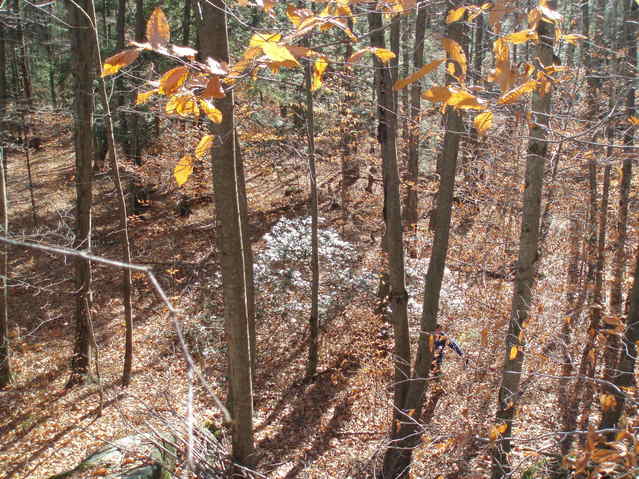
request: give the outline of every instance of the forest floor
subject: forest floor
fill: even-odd
[[[16,247],[9,249],[13,287],[10,293],[10,317],[16,384],[0,393],[0,472],[3,479],[42,479],[69,469],[103,444],[157,424],[157,417],[185,417],[188,392],[186,369],[168,313],[143,274],[134,274],[135,357],[132,382],[126,389],[120,386],[124,345],[124,327],[120,291],[120,273],[111,268],[95,264],[92,314],[99,351],[100,380],[66,391],[74,333],[73,259]],[[375,468],[390,426],[392,366],[392,330],[382,316],[374,314],[374,291],[353,296],[323,324],[320,369],[313,382],[303,382],[306,358],[306,317],[260,311],[257,336],[258,362],[255,389],[255,438],[259,456],[258,470],[270,478],[318,478],[363,477]],[[148,162],[156,188],[142,217],[131,219],[133,262],[152,265],[168,295],[183,312],[179,317],[199,365],[216,395],[225,398],[225,350],[220,321],[220,295],[211,284],[216,274],[213,206],[210,200],[210,173],[206,163],[198,166],[185,191],[192,197],[191,215],[179,217],[176,204],[184,195],[171,179],[177,142],[195,144],[198,137],[177,134],[152,147]],[[472,363],[467,370],[451,355],[445,365],[444,395],[415,455],[414,477],[435,477],[455,473],[464,461],[474,464],[466,473],[480,478],[487,467],[486,444],[475,447],[472,457],[465,456],[470,444],[487,437],[497,380],[496,358],[500,357],[499,339],[487,339],[485,329],[507,316],[491,299],[492,319],[478,313],[456,318],[449,331],[458,337]],[[34,115],[35,133],[43,139],[42,149],[30,153],[37,227],[33,225],[25,158],[21,150],[8,155],[11,232],[19,239],[71,246],[74,226],[74,161],[70,119],[61,120],[58,113]],[[275,160],[259,156],[260,143],[246,154],[252,239],[256,255],[264,245],[263,235],[281,218],[307,215],[305,165],[293,155]],[[323,185],[321,211],[327,226],[341,233],[363,254],[360,267],[374,272],[379,269],[379,239],[381,232],[381,183],[375,183],[373,194],[365,192],[365,178],[353,187],[352,201],[358,218],[346,224],[336,200],[340,167],[338,159],[323,158],[319,163],[319,183]],[[109,170],[95,174],[94,254],[118,259],[120,253],[116,199]],[[199,425],[219,425],[222,416],[206,390],[195,386],[195,414]],[[524,406],[522,414],[543,431],[548,415],[542,409]],[[414,257],[419,261],[429,254],[426,242],[413,238]],[[411,329],[415,338],[420,317],[411,315]],[[505,304],[510,290],[506,285],[499,294]],[[520,450],[522,462],[528,452]]]

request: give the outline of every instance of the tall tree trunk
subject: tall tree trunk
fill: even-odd
[[[120,51],[125,48],[126,10],[126,6],[127,0],[118,0],[118,5],[116,21],[116,50]]]
[[[639,253],[638,256],[638,268],[635,272],[635,283],[628,299],[630,305],[626,322],[626,330],[621,342],[611,334],[607,345],[606,356],[606,370],[610,372],[605,378],[618,388],[633,385],[634,361],[636,354],[636,341],[639,333],[637,325],[639,285],[637,280],[639,276]],[[628,236],[627,228],[629,199],[632,176],[632,157],[627,153],[623,159],[622,174],[619,190],[619,209],[617,223],[617,233],[614,244],[615,254],[613,272],[614,279],[610,294],[610,302],[611,316],[623,318],[623,299],[622,290],[624,282],[626,257],[625,249]],[[637,58],[637,22],[639,18],[639,7],[635,1],[625,0],[623,31],[623,44],[628,51],[621,68],[628,86],[626,101],[626,118],[634,116],[636,111],[635,100],[635,90],[632,79],[636,78]],[[606,387],[605,392],[615,397],[614,406],[603,411],[600,428],[611,428],[616,427],[623,411],[626,393],[622,390]],[[634,125],[630,122],[623,136],[623,145],[630,148],[634,143]],[[609,440],[614,439],[614,433],[608,433]]]
[[[599,227],[595,271],[595,279],[590,310],[590,322],[589,333],[593,341],[593,349],[585,363],[587,366],[584,376],[590,379],[584,384],[583,401],[584,405],[580,425],[581,430],[588,430],[590,414],[595,389],[593,380],[595,375],[597,365],[596,342],[599,336],[604,307],[603,288],[605,269],[605,250],[607,230],[607,221],[611,167],[609,165],[605,167],[602,189],[601,205],[599,209]],[[611,145],[614,140],[613,128],[608,126],[608,140]],[[609,156],[612,152],[610,146],[608,150]]]
[[[621,317],[623,313],[622,307],[623,301],[622,289],[624,282],[626,263],[626,246],[628,235],[628,213],[629,197],[632,174],[632,156],[627,154],[624,158],[619,189],[619,203],[615,237],[613,242],[614,248],[613,277],[610,294],[610,312],[612,316]],[[626,110],[626,118],[634,117],[636,111],[635,104],[635,95],[636,91],[632,79],[636,76],[637,60],[637,43],[636,36],[639,13],[639,7],[635,1],[625,1],[624,42],[628,52],[621,69],[627,83]],[[618,357],[618,351],[619,341],[614,340],[607,353],[609,358],[607,364],[609,369],[613,369]],[[632,147],[634,140],[634,125],[628,122],[623,138],[623,146]]]
[[[409,387],[403,404],[395,415],[391,436],[391,442],[384,455],[383,475],[384,479],[408,477],[410,469],[413,449],[420,443],[422,431],[419,421],[422,416],[423,399],[428,383],[428,377],[433,356],[432,342],[439,309],[439,303],[449,241],[453,195],[463,120],[460,111],[450,108],[446,112],[444,120],[446,130],[440,160],[440,181],[435,212],[435,230],[430,261],[425,279],[424,301],[417,352],[411,380],[407,382]],[[465,50],[464,27],[460,21],[447,25],[447,37],[458,42]],[[448,9],[454,9],[462,5],[461,0],[449,0]],[[451,61],[457,70],[455,74],[460,75],[459,66]],[[435,411],[426,411],[426,416],[431,415]],[[436,405],[436,401],[431,401],[432,408]],[[448,76],[448,83],[453,80]]]
[[[567,406],[570,396],[569,386],[574,367],[570,352],[572,331],[573,326],[577,321],[579,314],[577,290],[579,285],[579,268],[581,260],[581,245],[582,223],[579,213],[580,209],[575,207],[571,213],[570,217],[569,236],[570,252],[567,275],[566,294],[566,311],[561,328],[560,341],[560,346],[562,350],[562,367],[561,378],[559,382],[558,405],[562,425],[569,424],[570,410]],[[571,435],[565,435],[560,438],[560,447],[562,458],[568,454],[572,442],[567,439]]]
[[[182,29],[182,45],[188,46],[190,38],[191,14],[191,10],[192,0],[184,0],[183,18]]]
[[[218,142],[213,146],[212,159],[216,213],[218,249],[222,267],[225,328],[228,343],[230,378],[230,394],[232,398],[232,455],[237,464],[250,467],[255,462],[252,424],[253,402],[248,309],[247,302],[247,286],[244,232],[242,228],[240,191],[242,180],[237,178],[244,172],[236,166],[238,161],[235,136],[233,91],[229,90],[226,97],[215,102],[223,115],[222,124],[210,126]],[[201,54],[205,58],[210,56],[219,61],[229,62],[228,32],[225,5],[221,0],[200,3],[204,18],[200,27]],[[232,174],[219,174],[222,172],[232,172]]]
[[[32,88],[32,84],[29,65],[29,59],[26,42],[24,36],[22,14],[20,11],[18,0],[15,0],[14,6],[14,10],[18,16],[17,20],[16,31],[17,43],[20,50],[19,63],[22,77],[23,95],[25,99],[25,105],[29,110],[32,105],[32,99],[33,95]]]
[[[1,262],[2,288],[0,302],[0,390],[8,385],[12,382],[13,378],[11,363],[11,357],[9,337],[8,316],[8,278],[9,274],[8,251],[8,245],[3,243],[1,255]],[[4,166],[4,151],[0,147],[0,211],[2,219],[2,235],[8,236],[8,206],[7,183],[5,174],[6,170]]]
[[[74,89],[75,93],[74,112],[75,128],[74,132],[76,167],[76,233],[74,249],[91,251],[91,224],[93,163],[94,153],[93,118],[93,93],[92,89],[95,73],[96,48],[93,27],[95,20],[93,13],[92,0],[66,0],[65,4],[67,8],[71,30],[71,49],[74,53],[73,60]],[[66,387],[83,383],[89,371],[91,344],[90,304],[91,300],[91,262],[81,258],[75,258],[76,301],[75,316],[76,334],[74,352],[71,363],[71,376]]]
[[[236,161],[236,173],[238,184],[238,196],[243,242],[246,285],[247,309],[252,380],[254,384],[257,368],[256,332],[255,315],[255,300],[254,279],[252,247],[249,226],[248,205],[244,169],[243,157],[237,133],[236,132],[235,137]]]
[[[384,236],[387,256],[390,290],[391,321],[393,325],[395,342],[394,353],[394,398],[395,416],[399,417],[408,389],[410,374],[410,349],[407,308],[408,296],[405,286],[403,235],[401,220],[400,186],[398,169],[396,144],[397,136],[397,120],[394,99],[391,68],[375,58],[376,69],[379,73],[379,80],[377,84],[378,112],[378,140],[381,146],[384,195],[383,215],[386,229]],[[371,31],[371,46],[384,49],[384,33],[382,27],[382,13],[374,11],[367,15]]]
[[[7,69],[6,54],[6,37],[5,39],[6,32],[5,27],[0,23],[0,114],[4,113],[9,95],[8,94],[6,70]]]
[[[604,410],[599,427],[601,429],[612,429],[618,427],[620,419],[622,415],[627,397],[627,391],[635,386],[635,379],[634,375],[637,352],[637,341],[639,341],[639,252],[638,250],[635,270],[634,283],[631,291],[629,295],[630,305],[628,315],[627,326],[623,339],[623,344],[621,356],[617,367],[618,373],[613,380],[614,388],[611,388],[614,399],[611,406]],[[614,430],[607,433],[608,440],[613,441],[617,432]]]
[[[352,88],[351,75],[347,73],[343,76],[342,83],[342,92],[343,96],[340,120],[342,122],[341,161],[341,176],[340,191],[342,212],[345,225],[349,217],[349,210],[350,198],[349,191],[350,187],[354,185],[359,178],[360,172],[359,159],[352,156],[353,131],[358,131],[360,126],[357,116],[352,114],[351,109],[355,96]],[[345,48],[344,63],[348,66],[348,60],[353,52],[353,46],[351,42],[347,42]],[[353,20],[349,16],[348,20],[348,26],[352,31],[353,25]],[[350,67],[347,67],[351,73]]]
[[[484,57],[484,35],[485,23],[483,15],[480,15],[477,20],[474,42],[473,73],[473,77],[477,80],[474,82],[481,85],[482,73],[482,68]],[[479,7],[482,3],[481,0],[477,2]]]
[[[316,374],[319,355],[319,266],[318,237],[318,208],[317,179],[315,161],[313,94],[311,90],[312,83],[312,65],[310,59],[305,65],[306,105],[306,118],[308,154],[310,192],[311,228],[311,310],[309,321],[309,353],[305,376],[309,379]]]
[[[420,122],[421,82],[416,82],[411,85],[410,94],[410,117],[408,141],[408,179],[406,204],[404,217],[406,225],[412,225],[417,223],[418,219],[418,197],[419,163]],[[424,65],[424,43],[426,20],[428,10],[425,4],[418,3],[418,9],[415,26],[415,39],[413,53],[413,63],[415,71],[419,70]]]
[[[131,251],[128,230],[128,219],[125,195],[121,179],[115,142],[113,124],[113,118],[107,92],[105,79],[100,80],[99,92],[105,114],[105,123],[107,146],[113,174],[113,179],[118,198],[119,215],[122,249],[122,263],[131,264]],[[131,380],[133,357],[133,315],[132,292],[132,277],[130,268],[122,268],[122,297],[124,309],[125,331],[125,349],[123,370],[121,382],[124,387],[128,386]],[[126,7],[126,0],[120,0],[118,12],[117,36],[116,42],[119,47],[123,43],[124,17],[123,11]],[[95,38],[98,49],[96,50],[98,67],[102,65],[102,59],[100,53],[100,38],[96,29]]]
[[[512,426],[519,397],[519,388],[524,357],[523,331],[528,318],[536,270],[544,170],[548,148],[547,139],[551,104],[551,91],[544,94],[535,90],[532,102],[532,116],[527,153],[519,252],[513,295],[510,321],[505,341],[505,356],[499,393],[496,417],[496,426],[506,425],[506,429],[497,440],[492,452],[492,479],[499,479],[509,474],[511,470],[508,455],[511,449]],[[544,21],[540,21],[536,30],[540,40],[537,49],[537,56],[543,66],[550,66],[553,62],[554,25]],[[549,8],[555,8],[555,1],[550,1]]]

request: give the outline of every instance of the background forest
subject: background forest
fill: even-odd
[[[627,478],[639,476],[639,450],[635,362],[639,338],[638,217],[635,133],[639,3],[635,0],[498,0],[474,3],[457,0],[338,0],[286,3],[269,0],[182,0],[155,3],[143,0],[4,1],[0,7],[0,279],[0,476],[5,479],[106,477],[431,478]],[[465,352],[461,358],[449,350],[440,367],[435,367],[443,345],[454,339]]]

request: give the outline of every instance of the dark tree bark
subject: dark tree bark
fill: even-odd
[[[384,65],[375,57],[375,67],[379,73],[377,86],[378,138],[381,149],[384,192],[383,216],[386,229],[384,236],[384,248],[387,253],[387,259],[390,287],[391,321],[393,325],[395,342],[394,353],[394,398],[395,416],[399,417],[408,389],[410,374],[410,349],[407,308],[408,296],[405,286],[403,235],[401,220],[400,186],[398,169],[396,144],[397,138],[397,123],[391,69],[389,65]],[[382,13],[374,11],[368,14],[371,35],[371,46],[384,49],[384,35],[382,27]]]
[[[16,35],[17,44],[20,51],[19,60],[19,65],[22,78],[23,96],[25,99],[25,106],[30,109],[32,106],[32,99],[33,95],[31,75],[29,65],[29,58],[27,50],[27,47],[24,36],[22,14],[20,11],[18,0],[14,0],[14,10],[17,14]]]
[[[506,425],[506,429],[496,442],[492,452],[492,479],[499,479],[510,474],[511,470],[508,454],[511,450],[511,438],[513,430],[513,422],[520,394],[519,388],[524,357],[523,331],[528,318],[536,271],[544,171],[548,148],[547,139],[551,104],[551,91],[544,94],[535,90],[532,102],[532,117],[528,142],[519,251],[508,332],[505,339],[505,356],[499,393],[496,417],[497,426]],[[554,25],[544,21],[540,21],[536,30],[540,40],[537,49],[537,55],[542,65],[548,66],[553,64]],[[555,7],[554,2],[549,2],[550,9]]]
[[[255,461],[252,426],[253,402],[247,291],[245,244],[242,227],[240,191],[243,180],[237,178],[244,173],[238,166],[237,144],[235,136],[233,91],[229,90],[225,98],[217,101],[217,106],[223,114],[222,124],[210,126],[218,142],[212,149],[212,160],[216,213],[218,249],[222,267],[225,328],[229,348],[230,394],[232,398],[232,455],[237,464],[250,467]],[[218,61],[229,62],[227,23],[225,5],[221,0],[200,3],[203,14],[203,20],[199,31],[202,57],[214,57]],[[231,174],[219,174],[222,172],[234,172]]]
[[[416,224],[418,220],[418,197],[419,163],[420,121],[421,87],[421,82],[416,82],[411,85],[410,96],[410,116],[408,140],[408,173],[407,196],[404,217],[407,226]],[[426,20],[428,12],[426,5],[417,3],[419,6],[416,19],[415,28],[415,39],[413,53],[413,63],[415,71],[419,70],[424,65],[424,43]]]
[[[7,69],[6,54],[6,40],[5,36],[6,34],[5,27],[0,23],[0,114],[5,111],[7,101],[9,96],[8,94],[6,70]]]
[[[118,7],[116,21],[116,50],[121,51],[125,46],[125,33],[126,25],[125,27],[126,15],[126,4],[127,0],[118,0]]]
[[[623,301],[622,289],[624,282],[626,263],[626,246],[628,235],[628,211],[630,188],[632,176],[632,159],[630,155],[625,155],[623,160],[621,181],[619,187],[619,203],[615,237],[613,243],[614,247],[613,278],[610,294],[610,311],[612,316],[621,317],[623,313],[622,307]],[[635,99],[636,90],[631,80],[636,76],[637,60],[637,44],[636,35],[639,16],[639,7],[635,1],[625,1],[624,42],[628,52],[622,64],[621,70],[626,79],[628,87],[626,98],[626,117],[630,118],[636,114]],[[624,147],[631,147],[634,142],[634,125],[629,123],[624,133],[623,142]],[[615,367],[610,362],[609,367]],[[618,356],[615,352],[614,357]]]
[[[627,321],[627,327],[623,339],[623,344],[621,356],[617,367],[618,372],[613,381],[612,393],[615,400],[612,406],[605,410],[604,409],[599,427],[601,429],[611,429],[616,428],[623,413],[627,394],[624,388],[631,388],[635,386],[635,379],[634,375],[637,350],[637,341],[639,341],[639,254],[638,252],[635,270],[634,283],[631,291],[629,295],[630,304]],[[614,430],[607,433],[608,440],[613,441],[616,433]]]
[[[75,1],[67,0],[65,3],[68,13],[71,30],[71,49],[74,53],[73,60],[74,89],[75,93],[74,110],[75,129],[74,134],[76,166],[76,235],[73,247],[79,250],[91,251],[91,229],[93,162],[94,154],[93,117],[93,92],[92,87],[95,76],[96,47],[93,27],[95,20],[93,13],[92,0],[81,0]],[[76,301],[75,316],[76,334],[74,352],[71,362],[71,376],[66,387],[83,383],[89,372],[91,345],[90,305],[91,299],[91,263],[87,260],[75,258]]]
[[[184,4],[182,26],[182,45],[187,46],[189,43],[190,37],[191,15],[191,8],[192,0],[184,0]]]
[[[384,479],[404,478],[409,475],[413,449],[421,442],[422,429],[418,421],[422,417],[423,399],[426,391],[433,354],[433,350],[431,346],[439,309],[439,302],[449,241],[453,195],[463,120],[460,111],[449,108],[445,115],[444,122],[446,128],[441,156],[439,162],[440,181],[434,218],[436,224],[430,261],[425,279],[424,302],[417,353],[412,375],[403,405],[399,409],[399,414],[396,413],[391,435],[391,442],[385,453],[382,475]],[[447,26],[447,37],[458,42],[465,49],[463,30],[464,26],[459,22]],[[454,9],[461,5],[460,0],[449,0],[448,9]],[[432,409],[437,405],[434,394],[429,403]],[[433,416],[434,409],[425,410],[425,417]],[[455,66],[457,75],[462,74],[457,63],[452,62]],[[449,76],[448,83],[453,80]]]

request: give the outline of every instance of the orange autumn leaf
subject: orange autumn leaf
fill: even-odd
[[[133,49],[128,49],[121,52],[106,59],[103,66],[101,77],[103,78],[117,73],[120,69],[129,65],[137,59],[140,52],[140,48],[135,48]]]
[[[147,23],[146,32],[147,41],[149,42],[152,48],[156,50],[161,49],[169,43],[170,39],[170,28],[166,17],[161,8],[157,7],[153,12]]]
[[[429,73],[434,70],[446,60],[441,58],[440,60],[436,60],[424,66],[417,71],[405,78],[397,81],[393,86],[393,90],[399,90],[416,81],[420,79]]]
[[[180,66],[172,69],[165,73],[160,80],[160,84],[159,93],[166,95],[170,95],[174,93],[183,85],[187,78],[188,74],[188,68],[184,66]]]

